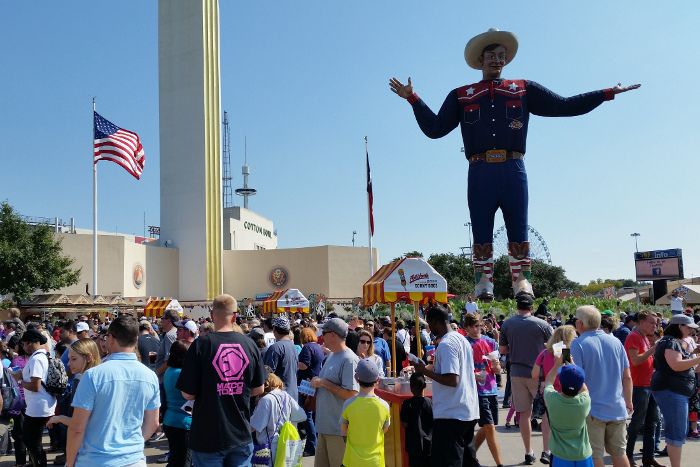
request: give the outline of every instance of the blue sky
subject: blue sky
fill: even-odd
[[[532,79],[565,96],[622,83],[643,83],[641,90],[625,94],[582,117],[563,119],[531,117],[526,163],[530,185],[530,223],[545,238],[555,264],[562,265],[572,279],[583,282],[600,277],[633,277],[633,232],[640,232],[639,250],[683,247],[686,276],[700,275],[695,186],[698,172],[697,61],[697,22],[700,6],[694,1],[656,2],[502,2],[497,4],[461,1],[418,2],[287,0],[264,2],[222,0],[221,5],[222,107],[230,116],[234,188],[242,185],[243,140],[247,136],[251,183],[259,192],[250,207],[275,221],[281,248],[325,244],[350,245],[353,230],[357,230],[356,245],[367,245],[363,137],[368,136],[374,183],[376,233],[374,241],[384,263],[406,251],[456,252],[467,243],[466,163],[458,130],[438,141],[427,139],[417,127],[409,105],[388,91],[388,78],[411,76],[417,92],[436,111],[451,88],[479,80],[479,73],[467,67],[461,55],[468,38],[491,27],[514,31],[521,41],[518,55],[503,77]],[[148,224],[159,224],[159,167],[157,33],[157,1],[91,1],[47,2],[0,2],[0,38],[3,67],[0,78],[0,195],[25,215],[75,217],[79,227],[91,227],[91,96],[97,96],[98,111],[116,124],[140,133],[146,153],[146,167],[140,183],[115,164],[101,163],[99,169],[99,229],[142,234],[144,210]]]

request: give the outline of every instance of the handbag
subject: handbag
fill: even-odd
[[[257,436],[254,436],[254,444],[253,455],[251,461],[252,467],[272,467],[272,457],[269,434],[266,427],[267,442],[261,443],[258,441]]]
[[[535,418],[542,418],[546,412],[546,408],[543,394],[542,385],[544,380],[543,373],[543,368],[540,364],[540,375],[538,383],[537,393],[533,400],[533,405],[532,416]]]

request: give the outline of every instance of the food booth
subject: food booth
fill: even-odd
[[[309,300],[297,289],[276,290],[269,298],[263,300],[263,316],[271,316],[274,314],[281,314],[289,312],[294,313],[301,312],[299,313],[309,314]]]
[[[398,302],[413,303],[415,316],[416,353],[421,356],[419,305],[426,305],[430,302],[447,303],[447,282],[431,265],[421,258],[402,258],[381,267],[363,286],[363,303],[366,307],[379,303],[390,304],[392,331],[391,354],[391,368],[375,393],[389,404],[392,422],[389,429],[385,434],[385,462],[388,467],[408,467],[408,459],[405,449],[405,433],[400,421],[400,411],[402,402],[412,397],[407,379],[397,378],[397,366],[401,363],[396,361],[396,344],[395,307]],[[426,397],[432,396],[430,383],[425,392]]]
[[[179,316],[183,315],[184,310],[178,300],[172,299],[155,299],[148,302],[144,309],[144,316],[151,318],[160,318],[164,315],[166,311],[175,311]]]

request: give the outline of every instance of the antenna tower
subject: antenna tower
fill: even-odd
[[[233,207],[232,195],[233,193],[231,181],[232,181],[230,159],[230,131],[228,119],[226,110],[224,111],[223,122],[223,147],[222,152],[223,164],[223,174],[222,178],[223,184],[223,208]]]
[[[244,208],[248,210],[248,198],[256,194],[257,190],[248,186],[248,177],[250,173],[249,168],[247,164],[247,136],[244,143],[245,144],[244,149],[244,164],[242,167],[243,183],[243,187],[235,190],[235,193],[240,196],[243,196],[244,200]]]

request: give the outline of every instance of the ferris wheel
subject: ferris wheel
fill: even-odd
[[[548,247],[544,239],[540,233],[530,225],[528,225],[528,239],[530,243],[530,257],[533,259],[537,259],[551,265],[552,263],[550,252]],[[493,247],[494,259],[498,259],[502,256],[507,256],[508,252],[508,241],[504,224],[495,231],[493,238]]]

